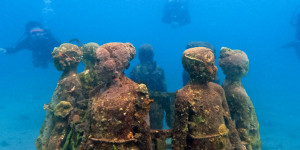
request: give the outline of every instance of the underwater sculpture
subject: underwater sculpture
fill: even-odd
[[[213,45],[208,42],[204,41],[194,41],[190,42],[187,44],[186,49],[197,47],[205,47],[211,49],[214,54],[214,55],[216,59],[216,50]],[[187,84],[189,80],[189,76],[187,72],[184,69],[183,72],[182,76],[183,82],[183,86]],[[215,83],[220,84],[220,81],[217,75],[216,78],[212,81]]]
[[[155,64],[157,63],[153,60],[154,55],[154,51],[152,45],[148,44],[144,44],[140,46],[139,51],[139,56],[140,64],[134,67],[131,72],[130,74],[130,78],[134,81],[138,83],[142,83],[145,84],[150,92],[150,99],[154,99],[154,103],[151,104],[150,109],[150,128],[153,129],[163,129],[163,126],[164,112],[166,112],[166,116],[169,127],[170,125],[170,97],[167,96],[167,94],[161,92],[165,92],[167,91],[163,69],[159,66]]]
[[[241,78],[247,75],[249,67],[249,61],[247,55],[243,51],[239,50],[232,50],[228,48],[222,47],[219,60],[219,64],[223,71],[226,76],[226,78],[223,83],[223,87],[225,91],[228,104],[230,109],[230,113],[232,118],[235,122],[240,137],[243,143],[247,148],[247,150],[260,150],[261,146],[259,130],[259,125],[255,111],[254,107],[250,99],[245,90],[241,81]]]
[[[151,149],[151,144],[150,129],[148,124],[149,120],[148,114],[152,100],[149,99],[147,87],[143,84],[138,84],[127,78],[124,74],[124,70],[129,67],[129,61],[133,59],[135,55],[135,48],[129,43],[109,43],[101,46],[96,50],[97,61],[95,67],[97,75],[101,76],[102,86],[95,91],[93,95],[92,100],[89,106],[90,112],[90,117],[88,117],[87,122],[90,122],[90,127],[84,137],[89,139],[83,141],[81,149],[102,149],[107,150],[116,149],[125,150],[129,149],[136,150],[147,150]]]
[[[240,150],[245,149],[240,138],[248,149],[260,149],[260,144],[257,119],[251,102],[240,82],[241,73],[235,70],[227,57],[231,56],[229,49],[221,48],[220,66],[229,68],[229,74],[224,72],[227,76],[223,84],[226,91],[234,92],[238,90],[245,100],[245,104],[251,112],[250,128],[241,128],[235,129],[235,125],[231,119],[227,103],[223,89],[218,85],[211,82],[215,78],[217,69],[214,63],[215,59],[211,49],[203,47],[197,47],[186,50],[183,55],[183,65],[190,77],[189,83],[176,93],[175,124],[174,130],[150,130],[149,121],[149,111],[151,102],[146,85],[133,82],[124,75],[124,70],[129,67],[129,62],[135,57],[135,48],[129,43],[110,43],[100,46],[94,42],[83,45],[81,49],[74,45],[65,43],[52,51],[55,67],[63,72],[49,104],[45,105],[46,115],[40,135],[36,141],[37,150],[52,149],[116,149],[151,150],[151,138],[155,145],[155,149],[160,150],[166,149],[166,138],[173,137],[173,149],[236,149]],[[173,93],[157,92],[150,92],[151,96],[155,98],[159,97],[165,99],[172,97]],[[77,75],[76,68],[82,57],[86,70]],[[244,57],[237,57],[239,65],[246,67]],[[229,102],[233,112],[239,104]],[[242,73],[249,68],[240,67],[237,69],[245,69]],[[241,84],[231,84],[232,81]],[[238,128],[238,122],[233,114]],[[246,109],[242,108],[237,114]],[[249,120],[243,119],[243,123]],[[239,79],[238,82],[232,79]]]
[[[82,55],[82,60],[85,65],[85,70],[77,75],[79,77],[82,89],[82,96],[80,100],[78,100],[76,105],[71,112],[69,121],[70,128],[67,133],[67,137],[61,149],[73,149],[71,150],[80,149],[85,149],[85,147],[89,137],[90,125],[90,106],[93,99],[93,91],[97,91],[103,87],[100,77],[96,72],[95,67],[97,61],[96,52],[99,46],[97,43],[89,43],[85,44],[81,47]]]
[[[173,131],[173,150],[179,150],[190,149],[194,150],[205,149],[214,149],[218,150],[223,149],[244,149],[237,132],[231,119],[224,91],[220,85],[211,82],[216,78],[217,67],[215,65],[215,60],[213,52],[209,49],[204,47],[197,47],[185,50],[182,57],[183,66],[190,76],[190,82],[181,89],[176,92],[175,111],[175,123]]]
[[[148,89],[151,91],[160,91],[165,92],[167,88],[166,89],[166,84],[164,79],[164,72],[162,68],[156,64],[157,63],[153,60],[154,54],[154,50],[151,44],[144,44],[139,47],[139,58],[140,64],[134,67],[131,72],[130,76],[134,81],[139,82],[140,82],[147,85]]]
[[[63,70],[63,74],[55,91],[49,105],[44,105],[47,112],[45,120],[41,130],[41,134],[36,141],[36,145],[38,150],[51,149],[118,149],[122,150],[129,149],[151,150],[151,134],[149,124],[149,112],[151,100],[149,98],[147,87],[143,84],[137,84],[129,79],[124,75],[124,71],[129,65],[129,61],[135,57],[135,48],[129,43],[111,43],[105,44],[100,47],[95,43],[89,43],[82,46],[83,56],[83,62],[86,64],[84,73],[76,74],[76,68],[80,60],[82,53],[77,46],[70,44],[63,44],[58,48],[53,51],[54,62],[58,70]]]
[[[102,85],[102,83],[100,79],[100,76],[97,75],[95,68],[96,62],[97,62],[96,51],[98,49],[99,45],[96,43],[87,43],[89,44],[84,44],[81,48],[81,49],[83,53],[82,60],[85,65],[84,69],[85,69],[84,71],[79,74],[79,75],[82,85],[84,97],[88,99],[89,98],[91,93],[97,86]]]
[[[66,140],[68,130],[70,130],[71,112],[74,111],[78,100],[82,99],[82,93],[80,81],[77,75],[77,65],[79,64],[82,53],[79,48],[75,45],[69,44],[66,43],[57,48],[56,47],[52,53],[55,67],[60,71],[63,71],[53,95],[49,104],[44,105],[44,109],[46,110],[46,116],[44,122],[40,131],[40,135],[36,141],[36,146],[38,150],[59,149],[61,148]]]

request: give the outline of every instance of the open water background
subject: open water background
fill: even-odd
[[[174,28],[161,22],[164,0],[68,0],[48,0],[48,5],[46,0],[0,0],[0,47],[12,47],[23,33],[26,22],[32,20],[40,21],[62,42],[66,42],[73,38],[79,38],[82,43],[96,42],[101,45],[108,42],[130,42],[137,48],[144,43],[148,43],[154,45],[156,63],[165,69],[168,91],[172,92],[182,88],[182,73],[181,56],[186,44],[190,41],[208,41],[213,44],[219,53],[220,48],[224,46],[234,49],[240,49],[246,52],[250,61],[250,67],[249,74],[243,80],[244,85],[256,109],[260,127],[263,150],[293,150],[300,149],[300,127],[299,110],[300,90],[299,86],[300,62],[293,49],[281,49],[282,45],[295,40],[295,30],[290,24],[291,17],[295,9],[300,5],[300,1],[292,0],[215,0],[211,1],[199,0],[189,0],[190,15],[192,20],[191,24],[178,28]],[[44,103],[48,103],[55,88],[60,74],[52,65],[47,69],[32,68],[30,51],[22,51],[13,55],[0,55],[0,149],[7,150],[15,150],[19,149],[28,150],[35,149],[34,141],[39,135],[39,130],[44,119],[45,112],[42,108]],[[127,73],[138,63],[137,56],[132,62]],[[53,12],[43,12],[43,8],[52,8]],[[221,69],[219,69],[220,78],[224,79]]]

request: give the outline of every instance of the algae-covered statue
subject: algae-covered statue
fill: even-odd
[[[216,59],[216,50],[212,44],[208,42],[204,41],[192,41],[190,42],[186,45],[186,49],[197,47],[205,47],[211,49],[214,54],[214,55]],[[183,81],[183,86],[184,86],[188,83],[189,79],[189,77],[188,73],[184,70],[183,71],[182,77]],[[215,83],[220,84],[220,81],[217,75],[216,78],[212,81]]]
[[[166,112],[167,118],[169,124],[167,125],[171,126],[169,121],[170,117],[170,98],[162,95],[165,93],[161,93],[167,91],[163,69],[159,66],[156,63],[153,59],[154,55],[154,50],[151,44],[144,44],[140,46],[139,51],[139,56],[140,64],[134,67],[130,74],[130,78],[134,81],[138,83],[142,83],[145,84],[150,92],[150,99],[154,99],[154,103],[151,104],[150,111],[150,128],[153,129],[163,129],[163,126],[164,112]]]
[[[62,148],[66,141],[67,133],[70,129],[70,121],[72,121],[72,118],[70,118],[70,114],[73,112],[78,100],[82,99],[82,90],[80,81],[77,75],[77,66],[81,59],[82,53],[79,48],[75,45],[65,43],[59,47],[54,49],[52,53],[53,58],[55,67],[60,71],[63,71],[53,95],[51,99],[50,103],[45,105],[44,108],[46,111],[46,116],[44,122],[40,131],[40,135],[36,141],[36,145],[38,150],[53,150]]]
[[[129,67],[129,61],[133,59],[135,55],[135,48],[129,43],[109,43],[101,46],[97,49],[96,54],[97,59],[95,69],[97,75],[101,77],[102,84],[101,88],[96,88],[92,97],[92,101],[89,106],[90,111],[90,118],[86,120],[90,123],[90,127],[86,137],[88,137],[86,143],[82,143],[82,149],[92,149],[115,150],[113,149],[124,150],[130,149],[135,150],[147,150],[151,149],[151,144],[150,129],[148,124],[149,120],[148,116],[151,100],[149,99],[147,87],[143,84],[138,84],[127,78],[124,74],[124,70]]]
[[[99,76],[96,72],[95,66],[97,61],[96,51],[99,46],[97,43],[89,43],[85,44],[81,47],[82,55],[82,61],[85,65],[85,70],[77,75],[79,77],[82,89],[82,96],[77,102],[71,113],[69,117],[69,125],[70,127],[67,133],[67,137],[61,149],[70,149],[74,150],[79,149],[84,149],[85,144],[88,140],[89,133],[90,129],[90,103],[92,102],[93,92],[99,89],[98,87],[102,87],[102,83],[100,80],[101,76]]]
[[[130,75],[131,79],[139,83],[147,84],[147,88],[151,91],[159,91],[164,92],[167,90],[165,81],[164,72],[162,68],[156,64],[157,63],[153,60],[154,54],[154,50],[151,44],[144,44],[139,47],[139,56],[140,64],[133,68]]]
[[[261,146],[259,130],[259,125],[255,111],[254,107],[250,99],[245,90],[241,81],[241,78],[247,75],[249,67],[249,61],[247,55],[243,51],[239,50],[232,50],[228,48],[222,47],[219,59],[219,64],[223,71],[226,76],[226,78],[223,83],[223,87],[225,91],[232,119],[235,121],[236,127],[239,133],[239,135],[243,143],[247,148],[249,150],[253,149],[254,150],[260,150]]]
[[[190,79],[189,83],[181,89],[176,92],[175,109],[175,123],[173,131],[173,149],[176,150],[193,149],[191,150],[210,149],[220,150],[223,149],[244,149],[230,116],[224,91],[220,85],[211,82],[216,78],[217,67],[215,65],[215,58],[213,53],[210,49],[203,47],[197,47],[188,49],[183,53],[182,60],[184,69],[188,72]]]
[[[101,85],[101,79],[100,81],[101,76],[97,75],[95,69],[96,61],[97,63],[96,50],[98,49],[99,45],[96,43],[87,43],[89,44],[84,44],[81,48],[83,55],[82,60],[85,65],[84,69],[85,69],[84,71],[79,74],[80,80],[82,84],[83,91],[85,98],[89,98],[91,93],[95,87]]]

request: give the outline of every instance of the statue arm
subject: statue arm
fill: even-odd
[[[162,82],[161,88],[162,86],[162,92],[166,92],[167,90],[167,88],[165,78],[164,71],[162,71],[162,74],[160,80],[161,78],[161,84]]]
[[[136,104],[135,120],[136,124],[135,127],[136,131],[136,137],[139,147],[139,149],[146,150],[151,150],[151,136],[149,122],[149,117],[150,103],[154,102],[149,98],[148,92],[146,87],[144,89],[139,91],[138,94],[138,100]]]
[[[136,82],[137,81],[136,74],[136,68],[133,68],[130,73],[130,79]]]
[[[172,105],[171,107],[170,99],[172,98],[168,97],[166,97],[168,98],[164,100],[164,104],[162,105],[164,105],[164,109],[166,113],[166,121],[167,125],[171,128],[173,127],[173,119],[172,121],[173,115],[171,109]]]
[[[188,132],[188,113],[189,109],[188,102],[187,100],[180,96],[177,95],[179,95],[177,92],[176,96],[175,105],[175,123],[173,131],[173,149],[176,150],[182,150],[186,149],[187,145],[186,143],[186,139]]]

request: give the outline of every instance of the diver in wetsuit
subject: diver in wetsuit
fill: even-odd
[[[292,17],[291,21],[291,25],[295,27],[296,33],[296,40],[289,43],[281,47],[284,48],[292,48],[294,49],[296,54],[300,61],[300,7],[299,5],[295,11],[294,15]]]
[[[164,8],[164,12],[163,16],[162,21],[167,24],[172,24],[173,28],[174,27],[185,25],[190,23],[190,18],[188,10],[187,1],[188,0],[168,0]]]
[[[291,19],[291,25],[295,27],[296,33],[296,39],[299,40],[300,40],[300,6],[298,6],[294,12]]]
[[[297,16],[296,25],[295,23],[296,32],[296,36],[297,40],[300,40],[300,12]]]
[[[36,67],[47,68],[49,63],[52,62],[52,58],[51,53],[54,47],[56,47],[60,45],[60,44],[57,40],[53,38],[52,34],[48,30],[44,29],[40,23],[32,21],[31,21],[26,24],[26,25],[24,34],[16,45],[16,46],[9,48],[0,48],[0,53],[12,54],[20,51],[26,49],[32,51],[33,62],[32,60],[32,62],[35,68]]]

